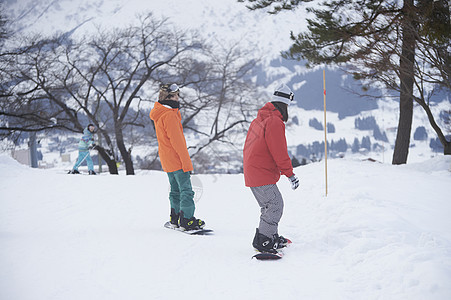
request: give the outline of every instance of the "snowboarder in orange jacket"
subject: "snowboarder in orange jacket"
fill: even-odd
[[[170,226],[184,230],[193,230],[205,227],[205,222],[194,217],[195,205],[193,200],[194,194],[191,183],[190,173],[194,169],[188,151],[181,121],[181,115],[179,109],[179,87],[174,83],[172,84],[165,84],[160,87],[159,98],[150,113],[150,117],[154,122],[159,148],[159,155],[163,170],[167,173],[171,187],[169,196],[171,208],[170,219]]]

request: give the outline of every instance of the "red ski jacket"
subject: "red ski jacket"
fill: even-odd
[[[245,186],[252,187],[274,184],[279,180],[281,174],[290,177],[294,174],[290,157],[288,156],[287,145],[285,135],[285,125],[283,121],[282,115],[279,111],[272,103],[268,102],[264,107],[259,110],[257,117],[251,124],[247,134],[243,152],[243,167],[245,182]]]

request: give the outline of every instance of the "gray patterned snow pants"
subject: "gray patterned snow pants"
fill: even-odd
[[[278,232],[278,223],[282,217],[283,209],[284,204],[282,196],[276,184],[272,184],[263,186],[255,187],[251,187],[251,190],[255,197],[258,203],[261,208],[261,213],[259,227],[259,232],[267,237],[271,237]]]

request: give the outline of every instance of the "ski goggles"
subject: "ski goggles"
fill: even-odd
[[[290,92],[289,94],[278,91],[275,91],[274,94],[275,95],[277,96],[286,98],[290,100],[291,101],[293,101],[294,97],[294,93]]]
[[[169,93],[173,93],[171,94],[177,93],[178,95],[179,91],[179,86],[177,84],[173,83],[172,84],[168,84],[162,85],[160,89],[161,89]]]

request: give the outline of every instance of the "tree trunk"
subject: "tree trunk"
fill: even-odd
[[[451,142],[446,142],[446,144],[444,146],[444,155],[451,155]]]
[[[99,153],[102,158],[104,159],[108,166],[110,174],[118,175],[117,161],[113,152],[113,148],[110,136],[105,131],[100,129],[99,123],[94,120],[92,120],[99,129],[99,135],[103,136],[105,139],[107,145],[108,145],[109,149],[107,149],[101,146],[102,145],[97,145],[96,149]],[[99,136],[99,140],[100,142],[100,138]]]
[[[116,137],[117,145],[125,164],[126,170],[126,175],[135,175],[134,170],[133,163],[131,157],[131,155],[127,150],[125,146],[122,132],[120,129],[116,129]]]
[[[425,111],[428,117],[428,119],[430,123],[437,135],[444,148],[444,154],[447,155],[451,155],[451,141],[447,141],[446,138],[440,128],[435,121],[434,117],[429,107],[425,102],[424,100],[420,99],[416,100]]]
[[[118,171],[116,161],[110,157],[104,148],[100,146],[97,146],[96,149],[99,153],[103,160],[107,163],[109,170],[110,174],[118,174]]]
[[[400,81],[400,115],[393,157],[392,164],[406,164],[409,150],[411,129],[413,113],[413,96],[414,74],[415,43],[414,26],[414,20],[412,16],[414,13],[414,9],[413,0],[405,0],[403,9],[404,13],[404,18],[402,26],[402,53],[400,59],[400,73],[399,77]]]

